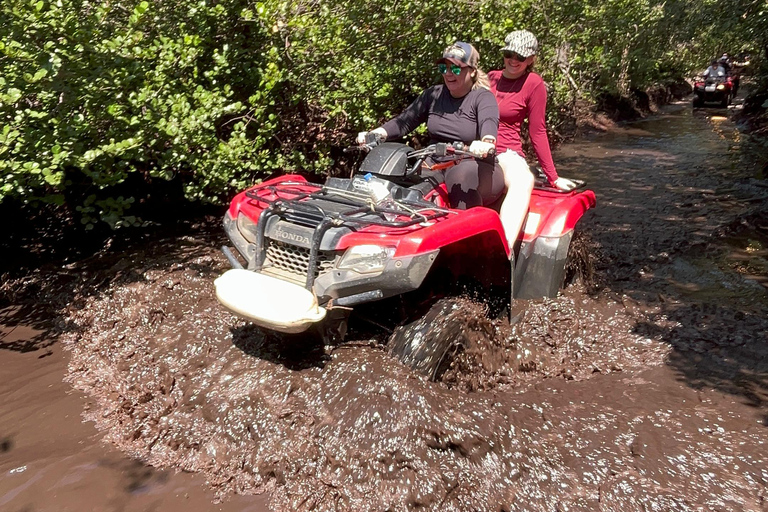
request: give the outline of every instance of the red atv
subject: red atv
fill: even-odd
[[[730,75],[724,76],[712,76],[705,78],[700,77],[695,81],[694,86],[693,108],[698,108],[703,107],[708,103],[716,103],[723,108],[727,108],[731,102],[734,95],[733,90],[733,81]]]
[[[565,192],[552,188],[540,176],[533,192],[527,220],[511,255],[497,210],[481,206],[462,211],[450,208],[441,170],[470,155],[461,143],[439,143],[417,150],[400,143],[371,141],[361,148],[369,151],[353,178],[329,178],[322,184],[312,183],[295,174],[272,179],[241,192],[233,200],[222,222],[236,253],[226,246],[222,249],[233,268],[214,281],[218,300],[228,309],[262,327],[288,333],[297,333],[347,317],[353,308],[394,296],[408,298],[437,283],[453,282],[466,276],[485,286],[505,286],[509,300],[556,296],[563,281],[567,255],[576,224],[586,211],[595,205],[595,195],[580,182],[575,190]],[[407,353],[399,356],[413,367],[419,366]],[[437,368],[431,367],[425,371],[434,377]]]

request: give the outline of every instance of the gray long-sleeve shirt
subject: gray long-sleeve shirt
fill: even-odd
[[[706,78],[711,77],[713,78],[725,76],[726,72],[722,66],[719,65],[715,66],[709,66],[702,75]]]
[[[485,136],[497,137],[499,118],[499,112],[496,100],[492,93],[484,88],[477,88],[460,98],[453,98],[446,87],[440,83],[427,89],[403,112],[383,125],[389,140],[402,138],[426,121],[431,143],[461,141],[468,144]]]

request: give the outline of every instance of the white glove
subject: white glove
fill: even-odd
[[[577,186],[574,182],[570,180],[565,178],[560,177],[555,180],[553,186],[559,190],[568,191],[573,190]]]
[[[369,132],[363,131],[364,132],[359,132],[357,136],[356,141],[358,145],[362,145],[366,144],[366,136]],[[386,140],[387,136],[387,132],[383,128],[379,127],[374,129],[370,133],[375,133],[381,135],[382,141]]]
[[[495,149],[495,143],[487,142],[476,140],[471,143],[468,151],[474,156],[478,158],[485,158],[490,150]]]

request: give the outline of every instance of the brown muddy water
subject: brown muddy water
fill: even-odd
[[[0,510],[433,511],[768,511],[768,281],[768,189],[752,168],[751,145],[717,110],[691,111],[688,103],[670,106],[651,118],[585,138],[556,152],[560,175],[588,180],[599,202],[580,224],[595,267],[595,281],[571,285],[556,299],[531,302],[518,326],[485,316],[486,306],[468,299],[459,304],[471,346],[435,384],[390,357],[377,338],[354,338],[330,350],[301,338],[286,339],[264,332],[224,311],[214,299],[212,282],[227,266],[217,249],[225,240],[216,223],[196,225],[179,234],[119,248],[119,242],[86,260],[5,277],[0,337],[0,452]]]

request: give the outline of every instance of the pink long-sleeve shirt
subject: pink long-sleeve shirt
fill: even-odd
[[[552,157],[546,129],[546,111],[547,93],[546,86],[541,76],[535,73],[528,73],[517,79],[509,79],[504,77],[501,70],[488,72],[492,91],[496,97],[499,107],[500,119],[496,147],[498,153],[502,153],[509,149],[525,157],[521,139],[521,129],[523,121],[528,117],[529,123],[529,134],[538,162],[550,183],[554,183],[558,177]]]

